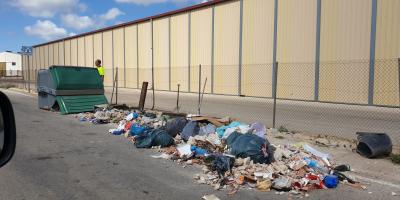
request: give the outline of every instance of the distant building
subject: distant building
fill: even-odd
[[[15,53],[8,51],[4,52],[0,52],[0,77],[3,76],[21,76],[22,74],[21,56],[19,53]]]

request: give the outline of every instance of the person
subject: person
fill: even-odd
[[[101,64],[101,60],[99,59],[98,58],[95,62],[95,66],[97,67],[98,72],[101,77],[101,78],[104,83],[104,68]]]

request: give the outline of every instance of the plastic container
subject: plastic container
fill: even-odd
[[[325,186],[328,188],[336,188],[338,184],[338,176],[332,175],[327,175],[326,177],[325,175],[324,182]]]
[[[368,158],[373,158],[388,155],[392,152],[392,143],[390,138],[387,134],[383,133],[375,133],[357,132],[358,145],[357,146],[357,152],[361,155]]]

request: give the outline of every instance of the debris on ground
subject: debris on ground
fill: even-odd
[[[219,198],[213,194],[209,195],[206,195],[201,198],[204,200],[219,200]]]
[[[391,154],[391,158],[392,162],[396,164],[400,164],[400,154]]]
[[[267,139],[267,134],[275,134],[271,137],[276,137],[280,134],[292,134],[272,131],[263,124],[259,122],[248,124],[236,121],[228,117],[220,118],[190,114],[185,117],[166,115],[159,111],[141,111],[127,108],[122,110],[105,106],[96,109],[94,113],[82,113],[75,116],[79,121],[97,124],[114,123],[116,128],[108,130],[111,135],[123,135],[131,140],[137,148],[157,148],[160,154],[150,156],[154,158],[171,160],[185,167],[189,165],[199,165],[202,169],[202,173],[195,174],[193,178],[196,183],[209,185],[216,190],[226,190],[228,195],[232,195],[241,189],[253,189],[264,192],[275,190],[279,195],[286,194],[307,197],[312,190],[335,188],[341,183],[348,185],[356,189],[367,189],[363,185],[345,174],[352,169],[346,164],[336,164],[329,154],[316,149],[318,145],[327,146],[342,145],[329,138],[319,137],[304,141],[314,141],[309,143],[305,142],[281,145],[271,144]],[[214,195],[206,195],[202,199],[219,199]],[[353,146],[346,143],[345,146]]]

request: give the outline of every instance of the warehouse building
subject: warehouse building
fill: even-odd
[[[186,8],[50,42],[34,46],[32,62],[29,77],[35,78],[36,71],[53,65],[82,66],[93,67],[95,59],[101,59],[106,70],[105,86],[111,86],[116,78],[120,87],[133,88],[141,88],[142,81],[147,81],[157,90],[176,91],[178,83],[182,92],[197,92],[199,84],[199,65],[201,65],[201,77],[203,84],[207,78],[206,92],[214,94],[273,97],[273,87],[277,85],[277,97],[283,99],[391,106],[399,106],[399,95],[400,19],[400,1],[396,0],[215,0]],[[277,81],[272,77],[277,72]]]
[[[8,76],[6,77],[15,76],[21,76],[22,74],[21,59],[21,55],[18,53],[14,53],[10,51],[6,51],[4,52],[0,52],[0,77]]]

